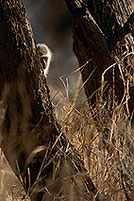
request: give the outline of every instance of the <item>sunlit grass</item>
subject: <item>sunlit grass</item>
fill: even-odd
[[[79,69],[72,72],[72,73],[62,76],[57,79],[56,82],[61,82],[62,88],[58,91],[53,91],[51,99],[58,121],[61,126],[61,132],[53,146],[54,147],[61,136],[63,132],[70,143],[72,143],[79,153],[91,178],[104,200],[108,201],[129,200],[133,200],[134,190],[134,129],[132,125],[132,121],[131,114],[129,114],[128,101],[127,93],[125,91],[129,92],[129,85],[124,85],[124,95],[120,103],[116,102],[116,96],[112,88],[107,95],[107,99],[105,98],[103,93],[106,86],[105,83],[105,73],[102,74],[102,86],[94,93],[98,93],[97,97],[99,97],[97,101],[94,105],[90,105],[87,100],[79,97],[81,92],[83,93],[85,83],[82,83],[80,78]],[[0,159],[0,200],[8,201],[9,200],[29,200],[27,199],[23,199],[25,194],[21,185],[12,172],[2,153],[1,152]],[[122,80],[127,84],[127,79],[124,75],[126,71],[123,66],[118,64],[120,71]],[[71,82],[72,77],[75,73],[75,81]],[[72,85],[75,85],[75,90],[72,91]],[[132,81],[133,77],[130,73],[129,76]],[[106,70],[112,70],[109,66]],[[91,74],[88,79],[93,75]]]

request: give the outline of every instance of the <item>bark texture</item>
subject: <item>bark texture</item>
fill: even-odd
[[[101,85],[101,78],[102,74],[108,67],[116,62],[121,63],[122,56],[124,52],[129,53],[133,50],[133,44],[134,18],[133,18],[131,2],[130,0],[108,0],[104,1],[88,0],[65,0],[66,3],[71,13],[73,22],[73,31],[74,47],[74,51],[78,59],[80,66],[87,62],[86,61],[90,60],[89,64],[82,70],[82,78],[84,83],[95,67],[97,68],[85,86],[85,90],[87,97],[92,97],[91,102],[94,103],[98,100],[96,96],[91,96]],[[124,94],[124,86],[118,66],[116,64],[115,71],[115,84],[115,91],[119,104]],[[134,108],[134,89],[132,85],[129,89],[129,93],[130,97],[129,102],[129,109],[131,113]],[[129,69],[130,74],[132,75],[133,67],[133,55],[132,55],[126,59],[124,63],[126,69],[130,68]],[[113,87],[113,74],[112,70],[108,70],[105,76],[109,86]]]
[[[65,137],[61,132],[59,126],[56,121],[53,113],[52,106],[50,101],[49,92],[44,75],[42,73],[42,67],[36,47],[32,32],[23,4],[21,0],[0,0],[0,113],[0,119],[1,147],[13,171],[22,182],[27,193],[33,201],[41,201],[62,200],[66,201],[87,200],[100,200],[98,194],[97,190],[92,182],[83,166],[78,154],[68,142]]]

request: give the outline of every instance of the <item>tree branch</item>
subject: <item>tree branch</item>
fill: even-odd
[[[131,6],[131,1],[124,0],[120,1],[112,0],[108,3],[107,1],[97,1],[93,0],[89,1],[83,0],[68,0],[70,1],[65,0],[66,3],[72,16],[73,25],[72,29],[73,33],[74,44],[73,42],[74,51],[78,59],[80,66],[84,64],[90,59],[90,63],[82,70],[82,78],[84,83],[90,74],[92,74],[93,70],[96,68],[95,72],[92,76],[84,86],[87,97],[91,97],[91,103],[94,104],[97,100],[97,93],[93,93],[96,91],[99,91],[101,84],[100,85],[102,73],[110,66],[122,57],[122,52],[133,48],[126,47],[131,45],[131,41],[134,39],[128,35],[126,40],[124,37],[124,46],[122,47],[120,43],[118,45],[117,42],[120,41],[130,30],[132,33],[133,25],[133,16]],[[117,64],[114,71],[114,85],[115,93],[119,103],[121,101],[124,93],[124,88],[119,69]],[[105,76],[105,79],[109,86],[105,92],[106,100],[109,87],[113,88],[113,75],[112,70],[108,70]],[[130,113],[133,111],[134,92],[134,88],[131,86],[130,91],[129,107]],[[118,32],[119,27],[123,26],[127,20],[129,22]],[[129,16],[132,14],[129,20],[128,20]],[[129,30],[127,28],[129,24]]]
[[[109,50],[107,42],[105,39],[105,36],[100,28],[92,16],[89,12],[89,11],[86,4],[81,1],[69,0],[71,1],[65,0],[66,3],[75,21],[76,25],[76,30],[78,25],[81,26],[81,33],[78,34],[87,39],[86,41],[85,39],[88,48],[89,46],[92,51],[92,56],[95,57],[94,59],[96,62],[98,67],[100,66],[105,68],[113,63],[114,61],[111,57],[109,53]],[[102,58],[100,59],[102,60],[98,59],[96,58]],[[80,41],[81,40],[80,38],[82,37],[79,37]],[[105,59],[105,63],[104,65],[104,61]],[[94,52],[95,50],[95,54]],[[103,66],[102,64],[103,62]]]

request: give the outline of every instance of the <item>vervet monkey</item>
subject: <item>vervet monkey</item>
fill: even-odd
[[[42,63],[44,68],[43,72],[45,76],[46,78],[47,76],[49,71],[50,63],[52,59],[52,54],[51,50],[47,47],[47,45],[43,43],[39,43],[38,45],[37,43],[37,47],[40,57]]]

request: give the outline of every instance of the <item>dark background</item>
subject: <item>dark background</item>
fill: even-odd
[[[51,96],[52,98],[57,91],[61,91],[65,96],[66,90],[62,83],[58,80],[55,79],[66,73],[71,72],[78,67],[78,63],[76,58],[73,52],[73,44],[71,26],[71,16],[63,0],[24,0],[24,4],[34,32],[35,39],[37,43],[42,43],[40,42],[46,43],[53,53],[53,60],[51,64],[49,73],[47,78],[47,82],[51,92]],[[77,73],[70,76],[68,80],[68,89],[70,99],[76,92],[80,85],[81,81],[81,76]],[[85,98],[84,92],[82,92],[82,100],[86,99]],[[63,79],[66,85],[67,85],[66,81],[67,80]],[[52,84],[50,84],[54,81],[56,81]]]
[[[69,72],[73,69],[79,66],[72,50],[73,46],[72,36],[71,29],[71,17],[63,0],[24,0],[24,4],[26,8],[27,13],[31,23],[35,37],[36,42],[38,43],[43,42],[47,44],[48,46],[52,50],[53,54],[54,55],[49,74],[47,79],[50,80],[54,79],[59,76],[67,72]]]
[[[63,0],[24,0],[24,4],[34,33],[35,39],[37,43],[42,43],[40,42],[46,43],[48,47],[52,50],[53,54],[53,58],[48,75],[47,80],[48,85],[50,89],[51,98],[52,100],[57,92],[56,98],[56,102],[64,96],[68,96],[70,101],[79,88],[81,84],[81,77],[80,73],[76,73],[70,76],[66,83],[66,78],[63,78],[64,82],[68,89],[66,90],[64,85],[57,78],[66,73],[72,72],[75,69],[79,67],[77,60],[73,52],[73,43],[71,25],[71,16]],[[79,102],[84,101],[86,97],[85,96],[84,89],[82,89],[79,95]]]

